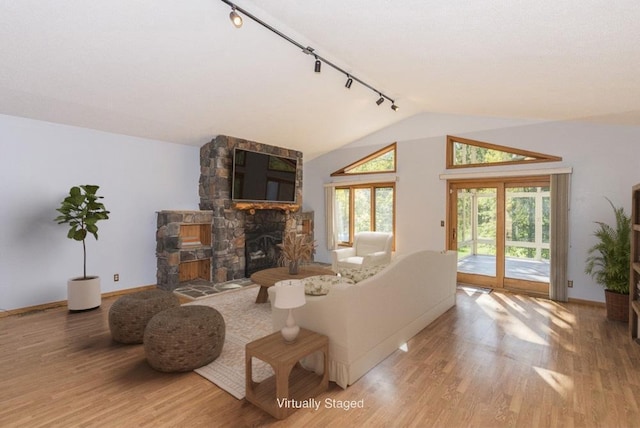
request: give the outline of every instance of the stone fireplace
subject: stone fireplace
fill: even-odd
[[[280,242],[285,231],[293,230],[313,236],[313,212],[303,213],[298,211],[302,203],[302,152],[295,151],[231,137],[220,135],[200,148],[200,156],[199,211],[163,211],[158,214],[157,248],[158,266],[157,278],[159,288],[174,290],[187,278],[194,278],[217,283],[248,277],[255,271],[275,266],[278,262],[279,248],[275,245]],[[231,199],[231,185],[233,153],[235,147],[243,149],[297,159],[298,167],[296,178],[296,204],[268,203],[234,203]],[[182,222],[175,219],[206,219],[204,223],[210,222],[209,228],[198,226],[197,233],[210,233],[210,238],[179,237],[181,229],[193,234],[196,228],[181,228]],[[167,224],[164,220],[173,220],[172,225]],[[208,269],[202,265],[209,263]],[[192,272],[186,275],[185,270]]]

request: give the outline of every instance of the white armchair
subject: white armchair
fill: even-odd
[[[353,246],[348,248],[343,248],[332,251],[332,270],[337,273],[339,268],[356,268],[369,266],[389,263],[391,260],[393,234],[384,232],[360,232],[355,234],[354,239]]]

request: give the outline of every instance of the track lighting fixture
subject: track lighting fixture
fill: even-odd
[[[228,0],[219,0],[232,8],[231,12],[229,16],[233,24],[236,28],[240,28],[243,24],[243,18],[237,13],[239,12],[299,48],[304,53],[315,57],[314,71],[319,74],[323,62],[334,69],[344,74],[347,78],[345,85],[346,88],[350,88],[354,80],[379,95],[379,99],[375,102],[379,107],[387,98],[392,104],[391,109],[397,112],[398,108],[395,101],[369,84],[345,71],[345,70],[314,52],[314,48],[307,46],[306,47],[255,16]]]
[[[353,82],[353,80],[348,74],[347,76],[348,78],[345,84],[345,87],[349,89],[350,89],[351,86]]]
[[[236,28],[238,28],[242,27],[243,23],[242,17],[236,12],[236,8],[234,5],[230,14],[230,19],[233,24]]]

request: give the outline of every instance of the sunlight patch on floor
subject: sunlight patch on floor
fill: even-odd
[[[572,393],[574,388],[573,380],[568,376],[558,372],[534,366],[533,368],[540,377],[559,394],[562,398],[567,399],[572,397]]]
[[[507,298],[507,296],[506,295],[496,294],[495,299],[500,299],[505,303],[503,304],[507,305],[516,311],[521,315],[527,318],[530,318],[530,314],[526,313],[528,312],[512,298]]]
[[[528,342],[547,346],[548,344],[543,338],[521,320],[512,314],[495,300],[491,297],[487,296],[483,296],[477,301],[484,312],[490,317],[497,322],[499,327],[507,334]],[[513,309],[518,312],[519,304]]]
[[[459,290],[463,291],[467,296],[471,296],[475,294],[478,291],[473,289],[472,289],[468,287],[460,287]]]

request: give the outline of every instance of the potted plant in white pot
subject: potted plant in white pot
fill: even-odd
[[[622,207],[616,208],[611,201],[607,199],[612,206],[616,220],[615,227],[600,221],[594,222],[599,226],[593,234],[599,241],[588,250],[588,255],[586,262],[585,273],[590,274],[594,280],[605,288],[605,297],[607,312],[607,318],[611,320],[628,322],[629,308],[630,247],[631,233],[631,224],[630,217],[626,215]]]
[[[55,220],[60,224],[69,224],[69,230],[67,237],[76,241],[81,241],[83,248],[83,276],[70,279],[67,284],[68,300],[68,307],[70,311],[93,309],[99,307],[101,303],[100,277],[96,276],[87,276],[86,267],[86,245],[85,240],[88,234],[94,235],[95,240],[99,239],[97,221],[109,219],[109,212],[99,200],[103,197],[96,194],[100,186],[95,185],[82,185],[72,187],[68,195],[61,203],[60,207],[56,209],[60,214]]]

